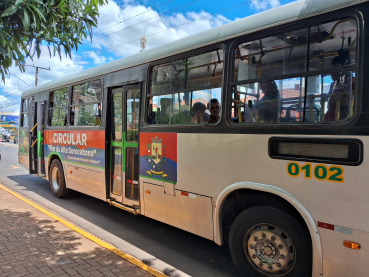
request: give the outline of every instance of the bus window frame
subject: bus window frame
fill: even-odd
[[[70,96],[69,94],[68,109],[68,128],[81,129],[98,129],[102,127],[104,127],[103,120],[104,113],[103,108],[105,99],[105,95],[104,80],[103,75],[100,75],[100,76],[87,79],[73,83],[69,84],[70,88],[69,90]],[[93,102],[85,104],[83,105],[87,105],[100,104],[101,106],[101,112],[100,125],[96,125],[92,126],[84,125],[75,126],[70,124],[70,115],[71,109],[72,107],[81,106],[83,106],[79,104],[77,105],[72,105],[73,89],[74,86],[83,85],[81,84],[92,82],[98,80],[100,80],[101,84],[102,97],[101,102]]]
[[[69,125],[69,107],[70,101],[69,101],[71,94],[71,85],[69,84],[63,86],[59,86],[53,89],[48,91],[47,109],[47,125],[48,129],[54,129],[67,128]],[[61,108],[56,108],[54,107],[50,109],[50,102],[51,104],[50,97],[51,93],[63,88],[65,88],[68,87],[68,98],[67,105],[63,108],[67,108],[67,123],[63,126],[55,126],[49,125],[50,120],[50,116],[49,111],[52,110],[56,109],[60,109]]]
[[[24,116],[22,115],[27,114],[28,117],[27,118],[29,122],[29,100],[30,96],[28,96],[24,98],[21,98],[21,109],[20,114],[21,116],[19,126],[20,124],[20,128],[27,128],[30,126],[24,126]],[[24,101],[27,101],[27,111],[23,111],[23,105]],[[28,124],[30,123],[28,122],[27,122]]]
[[[112,105],[114,101],[113,99],[113,95],[121,93],[122,95],[122,135],[124,132],[125,125],[125,123],[123,119],[125,104],[123,100],[124,100],[124,97],[125,85],[120,85],[122,86],[116,86],[109,88],[109,94],[111,97],[111,105]],[[114,114],[114,110],[112,107],[110,111],[110,115],[111,121],[107,124],[109,124],[109,128],[111,129],[111,133],[113,134],[112,141],[117,142],[121,142],[123,141],[123,135],[122,136],[122,138],[119,140],[116,139],[115,134],[115,129]],[[113,92],[114,89],[121,89],[121,91]],[[114,129],[113,126],[113,121],[114,123]]]
[[[352,8],[342,11],[338,11],[305,19],[295,22],[289,23],[266,30],[236,38],[230,45],[228,54],[229,62],[229,70],[227,78],[227,97],[222,110],[225,115],[225,120],[230,127],[236,129],[242,129],[246,128],[251,129],[296,129],[294,130],[302,129],[307,127],[320,129],[325,128],[333,129],[352,126],[359,118],[362,110],[363,62],[365,33],[363,23],[364,20],[362,14],[357,10]],[[346,71],[355,71],[355,83],[354,114],[350,119],[337,122],[322,122],[316,123],[300,122],[291,124],[287,123],[236,123],[231,119],[232,99],[232,87],[241,84],[248,84],[270,80],[278,80],[292,78],[297,78],[313,76],[335,72],[341,72],[343,67]],[[341,18],[351,18],[356,21],[357,27],[357,37],[355,59],[355,64],[334,69],[328,69],[308,71],[301,73],[288,74],[269,77],[238,81],[233,81],[235,61],[234,54],[238,45],[250,41],[261,39],[291,30],[291,31],[306,27],[310,28],[318,23],[328,22],[340,19]],[[308,52],[310,47],[308,43]],[[307,59],[310,57],[307,54]]]
[[[209,128],[214,127],[218,125],[222,122],[223,118],[224,110],[223,110],[226,90],[226,80],[225,76],[229,66],[227,50],[227,47],[223,40],[223,42],[216,43],[208,46],[174,55],[149,63],[146,76],[146,83],[145,87],[146,89],[143,101],[144,113],[144,127],[149,128],[189,128],[187,127],[196,128]],[[175,93],[179,93],[193,91],[197,90],[197,88],[185,89],[177,92],[159,93],[154,93],[150,94],[150,79],[151,75],[150,73],[153,67],[159,65],[191,56],[198,55],[209,52],[219,50],[220,48],[223,52],[223,65],[222,82],[221,86],[206,86],[206,89],[221,88],[221,101],[222,109],[220,119],[217,123],[211,124],[197,124],[199,125],[191,124],[150,124],[148,121],[148,110],[149,98],[155,96],[167,95],[171,95]]]

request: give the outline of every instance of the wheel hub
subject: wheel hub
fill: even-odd
[[[52,179],[52,185],[54,190],[57,191],[59,189],[60,177],[60,173],[58,168],[56,167],[54,167],[52,171],[51,177]]]
[[[275,226],[268,224],[261,224],[251,228],[246,234],[244,241],[244,249],[247,259],[254,268],[261,273],[267,276],[284,276],[290,272],[294,266],[296,257],[295,248],[292,241],[283,230]]]
[[[272,243],[266,242],[267,243],[263,243],[261,247],[261,253],[266,256],[270,257],[268,258],[273,258],[276,254],[277,249],[275,247]]]

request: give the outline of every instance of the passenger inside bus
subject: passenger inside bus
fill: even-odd
[[[67,109],[65,112],[64,125],[65,127],[67,124]]]
[[[98,107],[98,108],[96,116],[96,121],[95,126],[99,126],[101,123],[101,105],[99,102]]]
[[[214,98],[210,100],[210,117],[208,122],[209,124],[213,123],[217,123],[219,121],[220,117],[220,105],[219,101],[215,98]]]
[[[70,126],[73,126],[74,124],[74,112],[75,111],[71,110],[70,117]]]
[[[206,109],[206,105],[200,102],[196,102],[193,106],[193,113],[190,124],[207,124],[209,120],[209,114],[205,113]]]
[[[264,95],[263,96],[259,101],[259,116],[261,121],[264,122],[277,122],[278,110],[278,105],[279,91],[277,86],[274,80],[269,81],[261,82],[260,83],[260,89]]]
[[[354,77],[352,76],[352,72],[348,71],[349,72],[337,72],[331,73],[331,77],[333,82],[331,83],[328,95],[330,95],[328,102],[327,111],[324,118],[324,121],[335,121],[347,119],[350,115],[351,96],[351,92],[354,88]],[[345,66],[351,64],[350,55],[349,50],[345,49],[341,49],[338,56],[334,57],[331,63],[332,68]]]
[[[52,92],[51,91],[50,96],[49,108],[53,108],[54,106],[54,92]]]

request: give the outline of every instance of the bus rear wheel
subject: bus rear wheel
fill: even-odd
[[[58,159],[54,159],[51,164],[50,167],[50,175],[49,181],[50,179],[50,185],[53,195],[58,198],[62,198],[67,196],[70,194],[70,190],[66,188],[64,173],[62,166],[59,160]]]
[[[257,206],[245,210],[238,215],[232,225],[230,233],[229,242],[230,251],[235,264],[242,276],[253,277],[280,277],[284,276],[295,277],[303,277],[312,275],[312,262],[311,241],[309,235],[303,226],[293,217],[287,213],[277,208],[266,206]]]

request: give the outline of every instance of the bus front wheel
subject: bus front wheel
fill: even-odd
[[[62,166],[59,160],[58,159],[54,159],[51,164],[50,169],[50,175],[49,181],[50,179],[50,185],[53,195],[58,198],[62,198],[67,196],[70,194],[70,190],[66,188],[64,173]]]
[[[257,206],[245,210],[238,215],[232,225],[229,238],[229,245],[232,258],[236,266],[243,276],[254,277],[280,277],[284,276],[295,277],[303,277],[312,275],[312,257],[310,236],[302,225],[293,217],[287,213],[277,208],[266,206]]]

